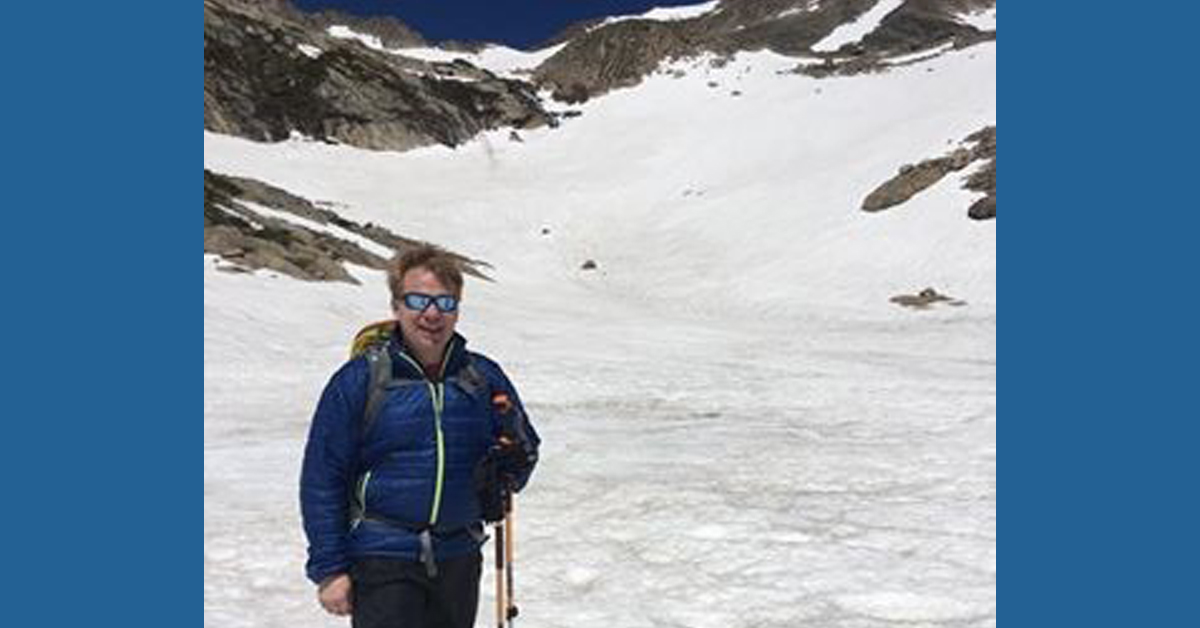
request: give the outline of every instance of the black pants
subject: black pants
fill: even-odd
[[[425,565],[419,562],[385,558],[363,558],[351,567],[353,615],[352,628],[473,628],[477,610],[482,561],[481,553],[477,553],[437,563],[438,573],[435,578],[428,578]]]

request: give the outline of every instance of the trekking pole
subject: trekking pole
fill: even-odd
[[[494,524],[495,538],[495,570],[496,592],[496,615],[498,628],[504,628],[505,620],[505,585],[504,580],[505,570],[504,551],[505,539],[503,523],[498,521]]]
[[[510,488],[506,493],[505,507],[506,515],[504,521],[506,531],[505,536],[505,557],[507,594],[506,595],[507,600],[506,617],[511,628],[513,619],[518,615],[519,610],[514,601],[514,592],[513,571],[515,535],[514,529],[515,525],[514,504],[513,494]]]

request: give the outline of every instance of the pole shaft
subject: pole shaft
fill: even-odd
[[[495,570],[496,596],[496,615],[498,628],[503,628],[505,624],[506,605],[505,596],[506,589],[504,579],[505,572],[504,559],[504,529],[499,521],[494,527],[495,537]]]
[[[507,603],[506,614],[509,619],[510,627],[512,618],[516,615],[515,611],[513,573],[515,534],[514,529],[515,525],[514,502],[511,491],[506,497],[505,542],[506,555],[505,559],[506,569],[506,593]]]

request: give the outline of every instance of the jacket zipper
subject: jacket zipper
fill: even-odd
[[[431,526],[436,525],[439,511],[443,488],[445,467],[445,461],[444,440],[441,419],[444,403],[444,385],[440,381],[436,384],[430,384],[431,392],[433,396],[437,458],[436,480],[434,497],[429,520]]]
[[[444,376],[449,357],[453,349],[454,340],[452,338],[443,357],[438,382],[434,383],[426,376],[426,382],[429,389],[434,413],[434,421],[436,448],[436,460],[435,487],[429,520],[431,526],[436,525],[439,512],[444,483],[445,465],[444,437],[441,418],[444,407]],[[418,372],[424,374],[424,369],[405,353],[401,352],[400,355],[416,368]]]

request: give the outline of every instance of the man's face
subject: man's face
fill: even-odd
[[[406,306],[403,297],[394,306],[394,314],[400,325],[406,344],[422,362],[427,364],[436,362],[441,359],[446,346],[453,334],[458,316],[457,312],[442,312],[432,301],[424,310],[418,311]],[[416,267],[406,272],[402,280],[403,294],[416,293],[437,297],[446,295],[455,296],[452,291],[442,284],[428,268]]]

